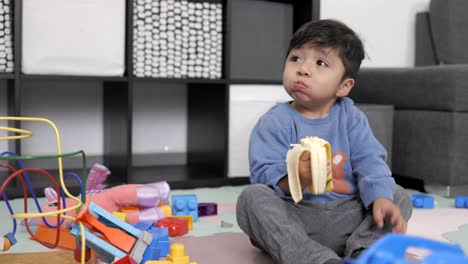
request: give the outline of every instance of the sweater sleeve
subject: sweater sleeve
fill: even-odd
[[[351,149],[351,162],[353,171],[353,175],[357,178],[357,183],[362,201],[367,209],[377,198],[386,198],[393,201],[393,194],[395,190],[395,183],[390,170],[386,162],[387,154],[386,150],[378,141],[373,134],[368,122],[367,118],[364,113],[355,107],[353,107],[352,114],[350,120],[348,133]]]
[[[288,130],[291,128],[284,122],[288,122],[275,115],[274,116],[270,111],[261,118],[252,131],[250,137],[249,150],[250,178],[252,183],[261,183],[273,187],[282,198],[286,196],[279,186],[277,185],[280,179],[287,175],[286,154],[290,147],[289,138],[291,134]]]

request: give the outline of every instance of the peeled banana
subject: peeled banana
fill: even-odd
[[[320,194],[333,189],[333,183],[331,169],[331,146],[327,141],[318,137],[307,137],[300,140],[300,144],[291,144],[293,148],[288,151],[286,159],[289,185],[291,195],[295,203],[300,202],[303,198],[303,191],[299,177],[299,161],[302,154],[306,151],[310,151],[312,185],[307,188],[313,193],[311,194]]]

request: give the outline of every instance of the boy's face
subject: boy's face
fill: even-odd
[[[287,92],[294,100],[296,104],[305,109],[311,109],[320,110],[321,107],[330,107],[335,101],[337,97],[346,96],[354,85],[354,80],[350,78],[342,79],[345,72],[345,68],[337,50],[329,47],[318,47],[313,45],[313,43],[307,43],[298,48],[292,49],[287,58],[285,65],[283,77],[283,84]]]

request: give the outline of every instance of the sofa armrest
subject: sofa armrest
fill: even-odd
[[[454,65],[429,66],[409,68],[365,68],[360,71],[357,77],[355,86],[350,93],[350,97],[357,103],[379,104],[390,104],[394,105],[395,109],[410,109],[468,112],[468,64]]]

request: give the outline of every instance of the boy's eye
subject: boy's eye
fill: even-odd
[[[328,67],[328,64],[322,60],[317,60],[316,64],[319,66],[324,67]]]
[[[292,56],[291,59],[291,61],[295,62],[300,61],[300,58],[297,56]]]

